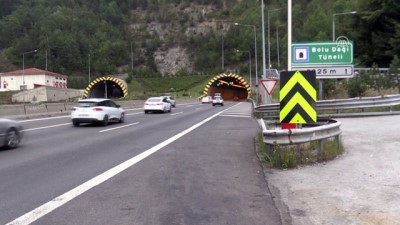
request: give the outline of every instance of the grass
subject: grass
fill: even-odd
[[[332,160],[345,151],[343,145],[340,141],[338,147],[334,138],[324,141],[321,151],[318,150],[318,142],[314,141],[297,146],[290,146],[274,145],[269,152],[267,146],[263,141],[262,133],[259,133],[256,138],[257,152],[262,163],[264,165],[271,168],[285,169],[298,167],[299,165],[303,165]]]

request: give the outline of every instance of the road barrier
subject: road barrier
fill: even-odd
[[[370,97],[361,97],[346,99],[325,100],[321,100],[316,102],[316,109],[321,116],[360,116],[379,115],[396,114],[400,114],[400,111],[393,112],[393,107],[400,105],[400,95],[384,95],[386,96]],[[258,113],[267,113],[278,114],[280,109],[280,103],[274,103],[272,104],[256,106],[253,110]],[[388,107],[389,112],[363,112],[367,108],[375,108],[377,107]],[[348,113],[340,114],[341,110],[347,110],[350,109],[358,109],[362,112]],[[322,114],[323,111],[334,111],[337,113],[326,114]]]
[[[259,121],[262,128],[263,137],[263,141],[267,146],[268,150],[271,151],[274,145],[295,145],[299,149],[301,144],[308,143],[314,141],[318,141],[318,151],[321,151],[325,140],[334,137],[337,147],[339,147],[340,137],[341,132],[340,127],[341,123],[334,120],[329,120],[325,123],[322,122],[322,118],[343,117],[389,115],[400,114],[400,111],[392,111],[392,107],[400,105],[400,95],[387,95],[383,96],[358,98],[331,100],[327,100],[317,101],[315,106],[318,113],[318,122],[313,125],[315,126],[302,125],[301,129],[280,129],[280,123],[276,121],[279,116],[280,107],[279,103],[258,106],[254,107],[254,113],[263,113],[262,117]],[[375,108],[378,107],[386,107],[390,110],[381,112],[363,112],[367,108]],[[361,110],[361,112],[339,113],[343,110],[350,110],[354,109]],[[327,113],[323,114],[320,112],[325,112],[328,111],[332,111],[335,113]]]
[[[339,121],[332,120],[320,121],[311,127],[306,127],[304,126],[300,129],[280,129],[280,123],[272,121],[267,121],[263,119],[259,119],[259,123],[262,128],[263,137],[263,141],[267,146],[268,151],[271,151],[274,145],[296,145],[297,149],[300,149],[300,145],[306,143],[314,141],[318,142],[317,148],[319,152],[323,150],[323,142],[330,138],[335,138],[336,147],[339,148],[340,142],[340,136],[341,132],[340,128],[341,124]]]

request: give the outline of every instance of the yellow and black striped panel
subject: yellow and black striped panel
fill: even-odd
[[[208,93],[210,88],[214,82],[215,82],[219,79],[225,77],[230,77],[235,78],[241,81],[246,89],[249,98],[252,94],[251,92],[251,88],[247,81],[244,78],[237,74],[230,73],[228,74],[223,73],[215,76],[211,79],[210,80],[205,87],[203,91],[203,95],[198,98],[201,98],[208,95]]]
[[[281,89],[280,90],[280,122],[285,123],[300,124],[315,123],[317,120],[317,112],[315,108],[317,93],[315,87],[316,79],[316,75],[315,71],[289,71],[287,72],[282,72],[280,76]]]
[[[92,88],[98,83],[102,81],[112,81],[120,87],[123,92],[123,97],[124,97],[128,95],[128,91],[126,83],[122,80],[118,78],[112,77],[100,77],[91,82],[86,88],[83,94],[83,98],[87,98],[88,95]]]

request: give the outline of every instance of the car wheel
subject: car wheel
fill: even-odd
[[[212,104],[212,106],[215,106],[215,104]]]
[[[224,106],[224,104],[221,104],[221,106]]]
[[[21,137],[19,133],[15,128],[11,128],[11,129],[7,131],[6,136],[5,142],[4,145],[7,149],[11,149],[15,148],[19,145],[21,138]]]
[[[108,125],[109,119],[108,115],[105,115],[103,119],[102,124],[103,126],[107,126]]]
[[[125,117],[124,113],[121,113],[120,120],[119,118],[119,123],[124,123]]]
[[[172,108],[170,107],[168,111],[168,113],[171,113]]]
[[[147,114],[149,112],[146,110],[144,110],[144,113]]]
[[[79,127],[80,123],[76,121],[73,121],[72,123],[74,127]]]

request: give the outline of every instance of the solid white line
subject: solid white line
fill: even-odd
[[[23,130],[24,132],[29,131],[31,131],[43,129],[56,127],[68,125],[71,125],[71,123],[63,123],[65,124],[60,124],[48,126],[35,128],[27,129]]]
[[[221,115],[223,114],[219,115],[222,117],[236,117],[247,118],[251,118],[251,116],[247,115],[248,116],[244,115],[240,115],[226,114]]]
[[[179,115],[177,114],[182,114],[184,112],[176,112],[178,113],[169,114],[172,116]]]
[[[216,117],[225,111],[229,109],[228,108],[213,115],[194,125],[189,128],[162,142],[153,147],[130,159],[93,178],[69,191],[55,198],[33,210],[10,222],[5,225],[26,225],[31,223],[51,212],[57,208],[65,204],[83,193],[115,176],[120,173],[139,162],[171,143],[177,140],[183,136],[196,129],[207,122]]]
[[[121,126],[116,127],[103,130],[100,130],[99,133],[105,132],[113,130],[122,128],[138,124],[140,122],[136,122],[136,123],[129,124]]]

